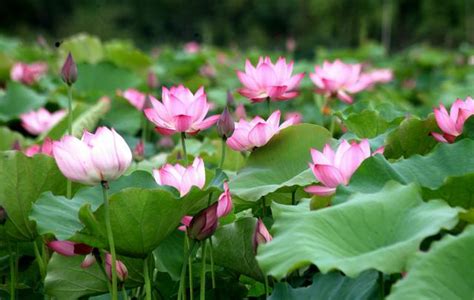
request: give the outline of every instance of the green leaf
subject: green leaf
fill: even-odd
[[[32,158],[26,157],[23,153],[15,151],[9,151],[0,153],[0,205],[4,207],[8,214],[8,219],[4,226],[5,231],[8,238],[18,241],[28,241],[33,240],[37,235],[34,222],[29,221],[28,217],[31,211],[32,203],[36,201],[42,192],[49,191],[59,195],[66,193],[66,179],[61,173],[57,167],[53,158],[42,155],[36,155]]]
[[[128,70],[119,68],[111,64],[105,63],[101,63],[96,65],[82,64],[78,64],[78,79],[74,86],[75,90],[81,93],[85,93],[90,96],[95,102],[98,97],[106,95],[111,95],[115,94],[116,90],[120,89],[124,90],[128,88],[135,87],[141,82],[140,78],[134,73]]]
[[[104,51],[100,39],[97,37],[82,33],[72,36],[64,41],[61,45],[60,49],[61,53],[61,57],[60,61],[61,65],[65,60],[68,52],[71,52],[76,63],[82,63],[84,62],[93,64],[101,61],[104,55]],[[79,72],[79,78],[80,78],[85,75]]]
[[[47,234],[54,234],[58,240],[68,240],[77,232],[81,230],[84,226],[79,219],[78,213],[81,207],[85,204],[90,204],[93,212],[103,203],[101,187],[97,186],[80,189],[74,196],[72,200],[62,196],[56,196],[49,192],[43,193],[33,205],[30,219],[36,222],[38,233],[42,235]],[[156,183],[150,174],[141,171],[132,173],[130,176],[124,176],[110,183],[110,193],[111,195],[125,188],[134,186],[148,188],[155,187]]]
[[[99,101],[94,105],[89,105],[82,103],[75,103],[73,110],[73,114],[72,135],[80,138],[82,135],[84,130],[92,131],[96,127],[99,122],[101,117],[110,109],[110,101],[105,99]],[[67,134],[68,130],[68,116],[66,115],[63,119],[50,130],[41,135],[37,140],[44,140],[44,138],[49,137],[54,140],[58,140],[65,134]]]
[[[0,127],[0,151],[9,150],[11,150],[13,145],[16,143],[14,142],[19,142],[20,146],[24,146],[26,144],[25,142],[25,138],[19,133],[11,130],[7,127]]]
[[[396,126],[399,122],[399,118],[391,122],[388,121],[383,118],[378,111],[370,110],[364,110],[359,113],[352,113],[345,117],[341,114],[337,114],[342,118],[344,124],[348,130],[356,134],[360,138],[373,138],[387,131],[391,127]]]
[[[442,186],[437,189],[432,190],[427,188],[423,189],[423,199],[443,199],[452,206],[458,206],[467,209],[474,208],[474,174],[468,174],[464,176],[450,177],[447,178]]]
[[[126,68],[134,70],[143,70],[151,66],[151,59],[145,54],[139,50],[134,47],[131,43],[127,43],[123,41],[119,41],[115,40],[117,41],[112,41],[105,44],[105,55],[108,60],[112,62],[117,66]]]
[[[253,238],[256,227],[257,220],[254,218],[242,218],[230,224],[220,227],[215,233],[212,238],[214,260],[215,264],[219,265],[225,268],[250,277],[263,282],[264,277],[257,263],[253,249]]]
[[[105,116],[104,121],[117,130],[117,131],[124,132],[134,135],[138,132],[143,123],[144,117],[143,113],[131,105],[128,101],[123,98],[119,97],[114,97],[112,103],[112,107]],[[150,122],[150,128],[152,126]],[[147,119],[146,122],[149,122]]]
[[[436,144],[438,143],[431,134],[431,132],[438,131],[438,128],[435,120],[434,115],[430,115],[427,119],[421,120],[415,117],[410,117],[406,119],[391,133],[387,137],[384,155],[389,158],[396,158],[403,157],[407,158],[415,154],[419,154],[424,155],[431,151]]]
[[[180,231],[176,230],[162,241],[158,247],[154,250],[154,254],[157,270],[161,272],[167,272],[171,277],[174,281],[179,281],[183,262],[184,233]]]
[[[354,279],[344,276],[337,272],[333,272],[326,274],[319,273],[314,276],[312,284],[307,287],[293,288],[287,283],[277,283],[269,300],[303,300],[307,299],[316,300],[320,299],[323,300],[329,299],[346,300],[354,300],[377,299],[378,294],[377,283],[378,273],[370,270],[362,273]]]
[[[0,98],[0,121],[8,121],[18,117],[20,114],[28,112],[39,108],[43,106],[46,102],[46,97],[37,93],[37,92],[22,84],[17,82],[8,82],[6,89],[6,94]]]
[[[250,201],[256,201],[262,197],[285,187],[300,186],[304,186],[316,181],[315,177],[308,168],[308,164],[311,160],[310,152],[310,148],[315,148],[320,149],[331,140],[330,133],[324,128],[316,125],[306,124],[301,124],[284,129],[265,146],[252,152],[248,159],[247,164],[229,184],[232,193],[245,200]]]
[[[474,173],[474,140],[464,139],[453,144],[440,144],[429,154],[425,156],[415,155],[407,159],[402,159],[393,163],[389,163],[383,156],[379,155],[366,159],[353,175],[350,182],[349,186],[339,186],[334,202],[338,203],[345,200],[350,195],[357,192],[370,193],[379,191],[385,184],[388,180],[394,180],[406,184],[413,182],[417,182],[421,187],[434,190],[440,188],[448,177],[457,176],[461,176]]]
[[[367,269],[375,269],[385,273],[394,273],[403,271],[408,257],[417,251],[422,240],[427,237],[438,233],[440,229],[451,229],[458,223],[458,210],[450,207],[444,202],[436,200],[423,202],[417,185],[404,186],[391,182],[382,191],[372,194],[355,194],[349,202],[315,211],[308,211],[305,206],[287,206],[274,203],[272,207],[275,222],[272,228],[274,240],[260,247],[257,258],[263,271],[279,279],[293,270],[313,263],[324,273],[336,269],[353,278]]]
[[[392,289],[392,293],[388,296],[387,300],[408,299],[474,299],[474,291],[472,283],[472,278],[474,278],[474,261],[473,257],[474,241],[474,225],[470,225],[459,236],[453,236],[449,235],[445,237],[440,241],[435,243],[428,252],[418,253],[413,259],[409,265],[406,277],[394,285]]]

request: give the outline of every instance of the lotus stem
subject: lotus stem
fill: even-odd
[[[225,161],[226,151],[226,143],[225,139],[222,139],[222,143],[221,158],[219,166],[220,169],[223,169],[224,161]]]
[[[380,272],[379,270],[379,274],[380,290],[380,299],[385,299],[385,287],[384,276],[383,272]]]
[[[269,117],[271,114],[271,104],[270,97],[267,97],[266,99],[268,114]]]
[[[270,297],[269,296],[269,287],[268,278],[265,274],[264,276],[264,280],[265,290],[266,298]]]
[[[73,99],[72,94],[72,85],[68,85],[68,135],[72,135],[73,111],[72,113],[72,103]],[[70,199],[72,195],[72,183],[70,179],[67,179],[67,198],[69,198]]]
[[[46,274],[45,265],[43,259],[43,258],[40,252],[37,244],[36,241],[33,241],[34,250],[35,256],[35,258],[37,262],[41,276],[41,277],[44,281]]]
[[[7,240],[9,252],[9,259],[10,277],[10,281],[9,285],[10,289],[10,298],[11,300],[15,300],[16,296],[16,269],[17,271],[16,265],[17,267],[16,258],[16,253],[12,249],[11,244],[9,240]]]
[[[212,238],[209,239],[210,245],[209,249],[210,255],[211,268],[211,272],[212,288],[215,289],[216,287],[215,278],[214,267],[213,250]]]
[[[110,251],[112,258],[111,270],[112,280],[112,299],[117,300],[118,298],[117,278],[116,267],[116,254],[114,241],[111,223],[109,202],[107,190],[109,189],[108,182],[104,181],[102,183],[103,198],[105,213],[105,217],[107,234]]]
[[[123,286],[122,289],[122,297],[124,300],[128,300],[128,296],[127,292],[125,288],[125,286]],[[151,300],[151,298],[149,299]]]
[[[186,147],[185,141],[186,137],[186,136],[185,132],[181,132],[181,142],[183,153],[185,165],[187,166],[188,162]]]
[[[183,263],[181,271],[180,282],[177,299],[179,300],[183,299],[185,300],[186,298],[186,293],[184,285],[185,281],[186,269],[188,258],[194,250],[196,243],[192,243],[190,248],[188,251],[186,245],[186,239],[185,241],[183,260]]]
[[[190,299],[193,300],[194,297],[193,292],[193,283],[192,260],[192,256],[190,255],[188,255],[188,263],[189,279],[188,277],[189,283],[190,295]],[[187,250],[190,251],[190,242],[188,237],[186,233],[185,237],[185,241]]]
[[[151,288],[150,278],[149,269],[149,265],[150,259],[149,261],[150,256],[148,256],[144,261],[144,276],[145,284],[146,296],[146,300],[150,300],[152,299]]]
[[[206,251],[207,245],[206,240],[204,240],[202,246],[202,264],[201,273],[200,292],[200,300],[205,300],[206,278],[205,280],[206,268]]]

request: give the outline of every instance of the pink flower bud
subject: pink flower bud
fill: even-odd
[[[145,151],[143,140],[139,140],[136,145],[133,151],[133,157],[135,161],[141,161],[144,159]]]
[[[244,119],[248,118],[246,113],[245,106],[241,103],[239,104],[238,104],[236,108],[234,113],[237,120]]]
[[[61,71],[61,77],[64,83],[65,82],[69,86],[75,83],[77,79],[78,75],[77,65],[76,64],[70,52],[69,52]]]
[[[118,280],[122,282],[125,282],[128,276],[128,271],[124,263],[121,261],[117,259],[116,262],[116,271]],[[112,257],[108,252],[106,255],[106,270],[108,277],[109,275],[109,280],[112,280]]]
[[[8,216],[6,211],[4,207],[2,206],[0,206],[0,225],[4,225],[6,223]]]
[[[264,244],[271,241],[272,237],[265,226],[265,225],[261,219],[258,219],[256,227],[253,238],[253,243],[254,253],[258,252],[257,251],[258,245],[263,244]]]
[[[214,203],[214,204],[198,213],[195,217],[193,217],[187,231],[189,237],[195,240],[201,241],[209,237],[214,233],[217,228],[218,224],[218,218],[217,213],[218,203]]]
[[[44,141],[42,145],[33,145],[27,148],[24,152],[26,156],[31,157],[37,154],[43,154],[52,157],[53,155],[53,142],[48,136]]]
[[[219,217],[223,217],[229,214],[232,210],[233,205],[232,200],[231,194],[227,182],[224,182],[223,187],[224,185],[224,192],[220,195],[218,200],[217,215]]]
[[[217,128],[218,135],[225,140],[230,137],[233,133],[235,128],[234,122],[230,113],[227,107],[225,107],[216,124]]]

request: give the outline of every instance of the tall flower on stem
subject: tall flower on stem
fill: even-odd
[[[224,109],[217,122],[217,130],[219,137],[221,137],[222,141],[222,145],[221,160],[219,166],[222,170],[225,159],[226,149],[226,142],[229,137],[233,134],[235,127],[235,125],[227,106]]]
[[[383,153],[384,148],[382,147],[378,149],[372,154],[368,140],[364,139],[359,144],[355,142],[351,144],[344,140],[343,139],[336,152],[334,152],[329,144],[326,144],[322,152],[315,149],[311,149],[311,154],[313,162],[309,164],[312,171],[315,176],[323,185],[316,185],[305,188],[305,191],[309,193],[321,196],[327,196],[331,195],[335,192],[338,185],[347,185],[349,182],[352,175],[362,163],[366,159],[372,155]]]
[[[107,235],[112,261],[111,269],[112,271],[112,298],[117,300],[117,281],[116,258],[115,246],[111,224],[109,202],[107,192],[109,185],[109,181],[116,179],[122,175],[130,165],[132,161],[132,153],[124,139],[113,130],[103,127],[97,129],[95,134],[85,131],[81,140],[71,136],[65,136],[59,141],[53,143],[53,153],[57,164],[62,173],[69,179],[73,181],[89,185],[95,185],[100,183],[102,185]]]
[[[474,101],[471,97],[467,97],[464,101],[457,99],[452,106],[449,113],[444,106],[445,105],[440,104],[439,108],[434,109],[435,118],[439,128],[444,132],[442,134],[434,132],[431,133],[435,139],[440,142],[447,143],[452,143],[455,141],[456,137],[462,134],[465,121],[471,116],[474,115]]]

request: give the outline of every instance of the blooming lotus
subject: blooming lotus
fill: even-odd
[[[339,60],[336,60],[332,63],[325,60],[322,66],[315,66],[315,73],[310,73],[310,78],[317,87],[317,92],[323,94],[327,97],[337,97],[344,102],[350,104],[354,101],[349,94],[357,93],[367,88],[367,83],[365,80],[361,80],[361,64],[346,64]]]
[[[275,111],[270,116],[267,121],[258,116],[249,122],[242,119],[237,123],[235,123],[235,130],[231,137],[227,139],[227,145],[235,151],[239,151],[250,150],[256,147],[260,147],[264,145],[275,135],[279,133],[279,131],[294,124],[294,117],[291,118],[279,125],[281,112],[279,111]]]
[[[349,182],[352,175],[362,163],[367,158],[371,156],[370,144],[366,138],[359,143],[354,142],[350,144],[345,140],[343,139],[336,152],[334,152],[329,144],[326,144],[322,152],[315,149],[311,149],[311,153],[313,164],[310,163],[310,168],[315,176],[323,185],[310,186],[304,189],[306,192],[321,196],[327,196],[334,193],[338,185],[347,185]],[[376,150],[372,155],[379,153],[383,153],[383,147]]]
[[[282,101],[292,99],[298,95],[297,88],[305,74],[301,73],[292,76],[293,68],[293,61],[287,64],[285,58],[280,57],[274,65],[268,56],[264,58],[260,57],[258,63],[255,67],[246,59],[245,72],[237,71],[237,75],[244,87],[239,89],[238,92],[245,97],[249,98],[253,102],[263,102],[268,98],[277,101]]]
[[[59,254],[65,256],[69,256],[86,255],[81,265],[82,268],[88,268],[97,261],[93,253],[93,248],[85,244],[68,241],[52,241],[47,244],[48,247]]]
[[[180,193],[181,197],[187,194],[190,190],[192,186],[196,186],[202,189],[205,184],[205,170],[204,163],[202,159],[197,156],[194,160],[192,165],[185,167],[179,164],[172,165],[170,164],[166,164],[161,168],[157,170],[153,170],[153,174],[156,182],[160,185],[164,185],[171,186],[177,189]]]
[[[65,136],[59,141],[53,142],[53,155],[59,168],[64,175],[72,181],[90,185],[95,185],[102,182],[113,180],[121,176],[127,169],[130,165],[132,160],[132,153],[129,147],[123,138],[113,129],[109,129],[105,127],[99,127],[94,134],[85,130],[81,140],[71,136]]]
[[[372,88],[375,84],[380,83],[385,83],[389,82],[394,79],[393,78],[393,73],[391,69],[376,69],[366,73],[362,73],[360,77],[360,84],[361,86],[365,86],[366,90]]]
[[[205,118],[210,107],[203,86],[194,94],[182,85],[175,87],[171,87],[168,91],[167,87],[163,87],[162,94],[162,102],[161,102],[150,96],[152,107],[144,110],[146,117],[156,125],[156,130],[160,133],[166,135],[171,135],[177,132],[195,134],[200,131],[208,128],[217,122],[219,115],[215,115]]]
[[[125,90],[122,95],[122,97],[126,99],[126,100],[140,111],[144,109],[145,104],[147,95],[144,93],[139,92],[138,90],[130,88],[130,89]]]
[[[66,112],[65,110],[61,110],[51,113],[47,110],[43,108],[41,108],[36,111],[33,111],[26,113],[20,115],[21,123],[24,128],[30,133],[34,135],[38,135],[49,130],[61,120],[65,116]]]
[[[437,108],[434,109],[435,118],[437,123],[439,127],[443,132],[443,134],[432,132],[433,137],[437,140],[444,143],[453,143],[457,136],[462,134],[465,121],[472,115],[474,114],[474,101],[471,97],[467,97],[465,101],[458,99],[454,102],[451,108],[449,114],[446,109],[442,104]]]
[[[19,62],[14,64],[10,72],[10,76],[12,80],[21,82],[28,85],[31,85],[39,80],[39,78],[47,72],[48,67],[46,63],[38,62],[39,63],[28,64]]]
[[[253,247],[255,254],[257,251],[258,245],[267,243],[271,241],[272,237],[261,219],[258,219],[255,231],[253,237]]]
[[[35,144],[27,148],[24,152],[26,156],[31,157],[37,154],[43,154],[49,156],[53,156],[53,142],[48,136],[44,141],[42,145]]]

